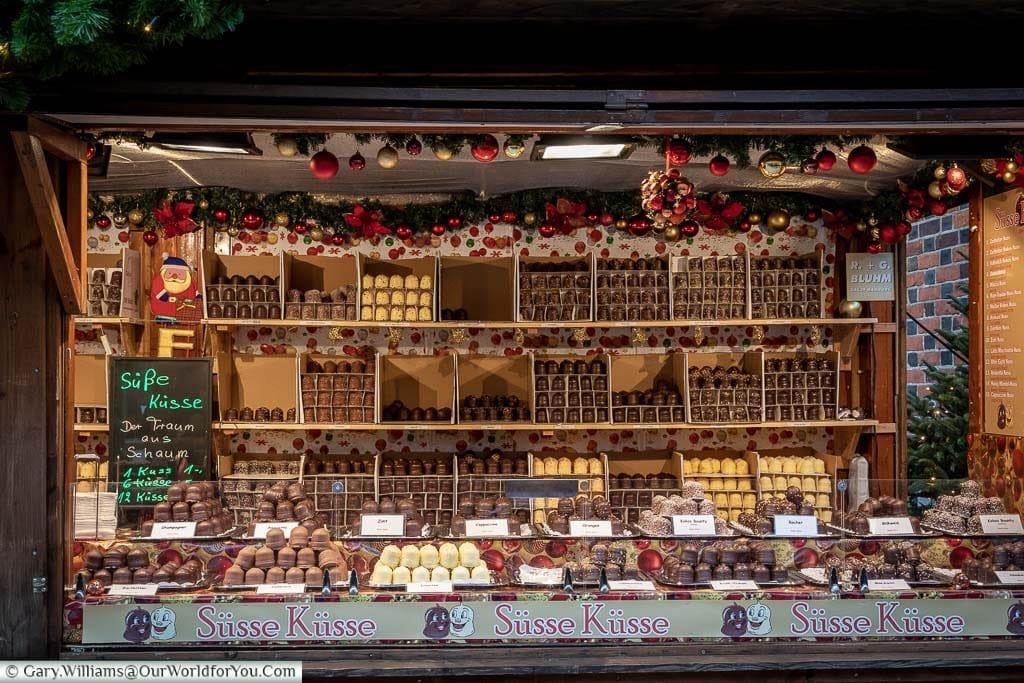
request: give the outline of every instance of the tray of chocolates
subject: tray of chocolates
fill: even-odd
[[[976,557],[965,559],[961,566],[961,571],[968,579],[972,586],[981,587],[991,587],[995,588],[1024,585],[1024,579],[1016,580],[1014,576],[1004,574],[1001,578],[996,572],[1019,572],[1024,571],[1024,541],[1017,541],[998,544],[993,546],[990,552],[982,554]]]
[[[804,582],[789,572],[777,559],[774,549],[770,543],[762,541],[744,542],[724,542],[720,541],[703,546],[696,542],[684,543],[678,553],[666,557],[661,569],[655,576],[656,580],[663,585],[675,587],[707,587],[714,581],[743,580],[753,581],[760,586],[788,586],[799,585]]]
[[[327,521],[325,514],[316,512],[314,501],[309,497],[304,484],[294,480],[279,481],[269,485],[261,481],[259,499],[250,517],[247,537],[252,539],[256,524],[276,522],[290,523],[295,522],[305,527],[310,532],[325,525]]]
[[[474,395],[463,397],[461,403],[459,411],[459,423],[529,422],[532,420],[531,412],[527,401],[515,395],[503,395],[483,394],[478,396]]]
[[[792,516],[813,516],[817,524],[817,537],[833,537],[838,535],[816,516],[814,506],[807,501],[803,492],[797,486],[791,486],[779,497],[768,496],[758,501],[753,512],[743,512],[737,521],[729,522],[731,526],[742,534],[760,538],[775,537],[775,515]]]
[[[568,560],[562,567],[535,567],[528,565],[521,565],[513,571],[513,583],[522,587],[549,588],[563,586],[565,581],[565,570],[569,569],[572,585],[577,587],[600,586],[602,568],[607,580],[650,580],[649,576],[639,568],[635,559],[629,558],[625,544],[619,541],[605,542],[600,541],[592,544],[579,558]]]
[[[510,536],[533,536],[533,531],[529,521],[529,509],[516,510],[514,500],[506,496],[471,494],[459,494],[458,508],[449,525],[438,530],[438,536],[445,538],[465,538],[467,534],[467,522],[491,520],[507,520],[508,532]]]
[[[263,406],[255,408],[247,406],[240,408],[228,408],[224,414],[224,422],[231,422],[283,423],[288,422],[294,423],[296,419],[296,408],[289,408],[285,411],[279,407],[270,408]]]
[[[314,289],[304,291],[297,289],[288,290],[284,307],[284,318],[290,320],[328,320],[351,321],[357,320],[357,293],[354,285],[346,285],[329,291]]]
[[[526,498],[511,498],[506,495],[506,487],[509,482],[528,478],[529,462],[525,455],[507,455],[498,449],[479,455],[468,452],[457,457],[457,512],[465,519],[481,519],[497,517],[508,518],[512,526],[530,524],[530,500]],[[463,533],[453,528],[458,526],[453,519],[452,525],[439,531],[442,535]],[[532,532],[520,527],[518,535]],[[483,507],[478,512],[477,507]]]
[[[123,268],[90,268],[88,273],[89,285],[87,292],[89,316],[97,317],[120,317],[122,292]]]
[[[615,514],[608,500],[601,493],[590,496],[582,494],[572,498],[559,498],[556,509],[548,511],[543,521],[533,523],[541,535],[552,537],[562,537],[571,536],[572,525],[573,521],[605,521],[609,523],[611,537],[632,537],[636,535],[634,531],[624,524],[621,518]]]
[[[450,423],[452,418],[452,409],[446,406],[438,408],[433,406],[424,407],[418,406],[409,408],[400,400],[396,399],[382,410],[382,422],[433,422]]]
[[[953,569],[936,567],[923,560],[916,544],[906,541],[889,543],[883,546],[881,556],[858,557],[852,556],[841,558],[829,555],[825,558],[823,566],[803,568],[798,571],[799,576],[809,583],[820,585],[827,585],[832,568],[836,568],[840,583],[846,585],[858,584],[861,570],[865,571],[868,579],[880,580],[891,579],[903,579],[908,585],[918,587],[943,586],[952,584],[957,572]]]
[[[688,388],[690,403],[690,421],[696,423],[728,423],[761,422],[763,418],[762,391],[762,377],[741,365],[689,366],[688,373]]]
[[[195,556],[184,556],[179,553],[173,553],[161,564],[144,547],[135,547],[118,543],[104,550],[95,547],[86,553],[83,567],[76,575],[76,584],[80,581],[89,595],[99,595],[107,591],[111,585],[144,584],[157,584],[159,591],[188,591],[204,589],[210,585],[205,566],[200,558]]]
[[[888,537],[897,537],[927,535],[935,535],[927,529],[921,529],[919,518],[909,516],[907,502],[887,495],[877,497],[869,497],[858,506],[857,510],[849,512],[838,512],[828,524],[832,528],[846,535],[857,537],[869,537],[873,536]],[[875,518],[907,518],[913,529],[911,533],[901,533],[872,534],[869,520]]]
[[[611,415],[613,423],[685,423],[685,408],[682,395],[675,383],[668,380],[657,380],[654,387],[648,390],[620,391],[613,392],[611,398]]]
[[[393,500],[410,499],[414,501],[425,526],[450,525],[452,515],[455,508],[453,462],[451,456],[439,457],[437,453],[410,454],[401,457],[383,456],[378,463],[378,494],[382,503],[387,496]]]
[[[797,357],[766,358],[764,373],[765,399],[765,421],[812,421],[837,419],[838,354],[816,354]]]
[[[400,515],[404,517],[404,537],[414,539],[427,539],[435,537],[437,530],[436,522],[427,520],[425,516],[421,511],[419,503],[416,499],[409,497],[404,497],[396,499],[389,495],[383,495],[378,502],[370,498],[366,498],[361,506],[359,519],[351,526],[343,530],[342,537],[354,539],[387,538],[387,536],[367,535],[362,534],[362,515]],[[436,516],[430,519],[435,520]]]
[[[386,322],[433,322],[434,298],[432,275],[398,274],[363,274],[359,319],[363,321]]]
[[[639,534],[653,538],[676,538],[672,520],[673,515],[709,515],[715,518],[715,536],[735,536],[728,524],[728,520],[720,514],[713,499],[705,497],[704,487],[700,483],[693,481],[687,481],[682,484],[681,493],[668,496],[654,496],[650,509],[641,512],[639,520],[634,527]]]
[[[669,321],[669,285],[667,256],[646,258],[598,258],[596,262],[596,321]]]
[[[303,370],[300,376],[302,415],[303,423],[371,423],[375,422],[376,404],[375,371],[373,358],[336,358],[308,355],[302,359]]]
[[[248,319],[282,319],[282,311],[278,277],[249,275],[245,276],[237,274],[230,276],[219,275],[214,278],[214,282],[206,286],[207,311],[210,318]]]
[[[537,356],[534,360],[534,390],[535,422],[542,424],[578,424],[607,423],[609,419],[608,365],[606,357],[600,356],[594,358],[579,356],[572,358],[563,357],[547,358]]]
[[[139,534],[132,540],[167,540],[163,537],[152,537],[154,523],[192,522],[196,524],[193,540],[218,540],[231,537],[236,530],[233,515],[223,507],[221,498],[216,495],[216,485],[212,482],[205,481],[186,484],[178,483],[170,485],[166,490],[167,500],[154,505],[149,515],[140,514],[140,523]]]
[[[997,497],[985,497],[981,495],[982,490],[980,482],[966,479],[960,486],[960,493],[956,495],[940,495],[931,509],[925,511],[921,518],[921,527],[937,532],[964,537],[987,537],[982,528],[980,515],[990,515],[1005,514],[1006,511],[1001,499]]]
[[[592,319],[592,280],[590,259],[567,259],[524,261],[519,262],[519,320],[524,321],[555,321],[559,322],[586,321]]]
[[[673,260],[672,286],[673,298],[673,320],[719,320],[742,319],[747,318],[747,266],[746,257],[742,255],[726,256],[700,256],[680,257]]]
[[[239,551],[233,563],[225,572],[222,579],[214,586],[214,590],[229,592],[254,590],[264,584],[304,584],[307,590],[322,590],[326,573],[333,587],[343,587],[347,585],[348,571],[347,563],[333,542],[327,529],[317,528],[311,531],[303,526],[296,526],[287,536],[282,528],[272,528],[268,530],[265,541],[260,547],[246,546]]]
[[[827,523],[832,520],[832,494],[833,486],[832,475],[828,474],[825,460],[816,456],[787,455],[789,456],[760,456],[758,467],[760,473],[759,485],[762,495],[784,496],[791,486],[800,489],[803,497],[803,502],[813,507],[816,515],[823,521]]]
[[[820,252],[803,256],[787,257],[752,256],[750,260],[750,288],[751,318],[758,319],[820,318],[822,314],[822,258]]]
[[[446,542],[439,545],[429,544],[423,545],[409,544],[402,546],[395,544],[385,546],[369,574],[363,577],[363,585],[380,590],[405,590],[408,583],[442,582],[451,581],[455,590],[508,585],[507,578],[501,573],[490,570],[483,559],[477,545],[469,541],[458,544]]]

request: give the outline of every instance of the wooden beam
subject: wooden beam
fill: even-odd
[[[80,314],[83,310],[81,275],[71,246],[49,172],[43,147],[39,139],[25,132],[11,132],[17,157],[51,268],[66,312],[70,314]]]
[[[83,161],[68,161],[64,163],[66,209],[65,214],[67,235],[79,273],[79,281],[82,292],[86,292],[86,273],[88,191],[87,164]]]
[[[982,302],[984,279],[982,244],[983,234],[982,224],[983,214],[983,189],[976,183],[970,191],[969,204],[969,241],[968,256],[969,260],[968,321],[969,345],[968,389],[969,415],[968,434],[980,434],[983,430],[984,421],[983,378],[983,330],[982,317],[984,313]]]
[[[72,133],[61,129],[32,116],[27,119],[27,133],[39,139],[45,151],[65,161],[81,163],[85,161],[87,149],[87,143]]]

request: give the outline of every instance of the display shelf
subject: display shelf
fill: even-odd
[[[75,325],[135,325],[140,326],[145,324],[145,320],[127,317],[110,317],[102,316],[98,317],[80,316],[73,316],[73,321]]]
[[[214,422],[214,428],[223,431],[269,431],[314,430],[379,431],[401,430],[418,431],[518,431],[655,430],[667,429],[678,430],[735,429],[829,428],[852,428],[861,430],[885,428],[884,424],[869,419],[865,420],[826,420],[810,422],[779,421],[752,423],[671,423],[651,424],[629,423],[562,424],[509,422],[488,424],[406,423],[354,424],[332,423],[294,423]]]
[[[109,425],[104,423],[74,423],[74,432],[109,432]]]
[[[454,320],[423,322],[381,322],[338,320],[237,319],[207,318],[202,323],[216,327],[261,326],[276,327],[347,327],[357,329],[400,328],[447,329],[455,327],[481,329],[546,329],[595,327],[600,328],[640,328],[734,326],[828,325],[833,326],[872,326],[879,322],[876,318],[860,318],[856,319],[836,318],[745,319],[641,321],[579,321],[557,322],[531,321],[525,322],[503,321],[464,321]]]

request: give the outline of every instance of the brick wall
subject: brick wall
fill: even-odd
[[[959,286],[966,287],[968,278],[967,245],[969,234],[967,209],[965,207],[941,217],[934,217],[916,223],[907,238],[907,310],[930,330],[955,330],[965,323],[963,317],[950,307],[946,299],[949,295],[964,296]],[[920,394],[925,382],[924,363],[928,362],[938,367],[954,367],[958,360],[908,316],[907,323],[907,365],[908,391]]]

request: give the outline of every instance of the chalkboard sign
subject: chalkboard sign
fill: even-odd
[[[118,502],[122,507],[147,506],[166,500],[166,489],[171,483],[208,479],[210,470],[212,407],[212,359],[134,358],[112,358],[110,365],[108,413],[110,429],[110,449],[118,480]]]

